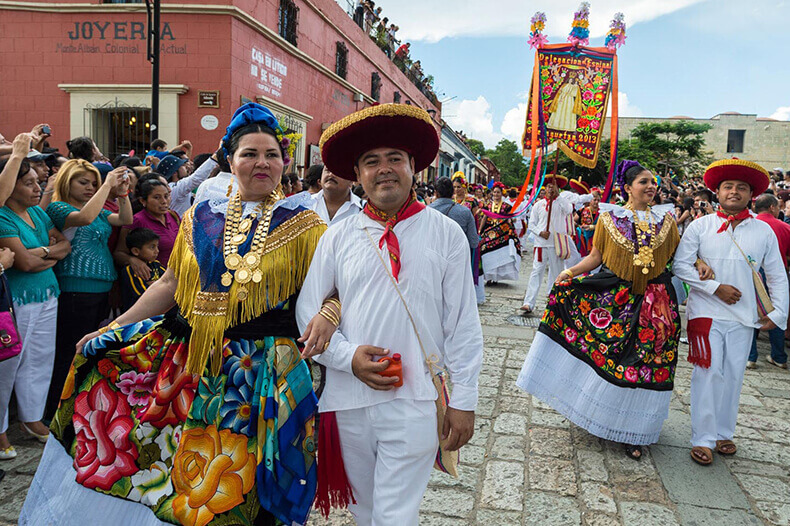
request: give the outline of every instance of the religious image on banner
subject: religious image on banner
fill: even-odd
[[[612,74],[613,56],[602,52],[585,53],[585,49],[566,45],[547,46],[538,51],[540,92],[546,135],[546,146],[558,142],[560,149],[577,164],[591,168],[596,165],[607,110]],[[531,150],[532,107],[533,95],[530,94],[523,144],[525,152]],[[539,131],[537,149],[544,147]]]

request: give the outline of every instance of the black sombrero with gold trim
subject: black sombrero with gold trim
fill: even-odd
[[[356,180],[354,168],[359,157],[371,150],[384,147],[394,148],[405,151],[413,157],[415,165],[415,173],[422,171],[434,161],[439,149],[439,138],[431,118],[425,110],[412,105],[396,104],[382,104],[369,107],[349,115],[333,124],[323,132],[319,144],[323,161],[328,170],[340,177],[350,180]]]
[[[765,192],[770,184],[770,180],[767,170],[754,162],[734,158],[716,161],[709,165],[704,174],[704,182],[709,189],[716,192],[719,186],[723,181],[732,180],[736,180],[746,182],[751,186],[753,196],[759,195]]]

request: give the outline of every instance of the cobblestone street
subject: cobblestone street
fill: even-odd
[[[422,524],[428,526],[459,525],[542,525],[632,526],[699,525],[733,526],[769,524],[787,526],[790,522],[790,374],[766,363],[767,341],[760,340],[761,355],[758,369],[746,371],[736,435],[738,454],[731,458],[716,456],[712,467],[696,466],[689,457],[690,444],[689,389],[691,368],[685,360],[688,346],[681,344],[679,365],[669,418],[665,423],[659,444],[648,447],[640,463],[629,459],[618,444],[607,443],[584,432],[514,385],[536,327],[514,325],[508,320],[521,305],[529,269],[525,265],[520,283],[487,287],[487,302],[479,309],[485,337],[484,365],[480,379],[480,397],[474,438],[462,451],[462,476],[457,480],[435,472],[422,505]],[[9,435],[20,456],[0,465],[8,473],[0,485],[0,524],[15,524],[42,449],[37,443],[23,439],[12,422]],[[340,526],[355,524],[348,513],[335,513],[328,522],[315,517],[310,524]]]

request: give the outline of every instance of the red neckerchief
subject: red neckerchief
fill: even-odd
[[[369,201],[368,201],[363,209],[364,213],[371,218],[378,221],[386,221],[385,230],[379,241],[379,249],[386,243],[390,259],[393,276],[398,282],[399,272],[401,267],[399,243],[394,231],[394,227],[397,223],[410,217],[425,209],[425,205],[417,201],[415,192],[413,190],[409,197],[392,219],[385,213],[378,209]]]
[[[749,209],[743,209],[741,212],[734,216],[732,215],[728,215],[720,211],[717,211],[717,216],[725,219],[725,221],[718,230],[717,233],[721,233],[726,231],[729,227],[732,222],[736,221],[740,221],[751,217]]]

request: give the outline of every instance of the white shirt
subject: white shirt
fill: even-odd
[[[568,217],[573,213],[575,205],[586,203],[592,200],[592,194],[581,195],[570,192],[562,192],[553,202],[551,212],[551,221],[549,227],[546,228],[548,217],[548,200],[542,199],[535,203],[530,214],[528,225],[529,231],[533,233],[535,247],[554,247],[554,241],[551,235],[548,239],[543,239],[540,235],[541,232],[548,230],[551,234],[558,233],[571,234],[568,230]]]
[[[323,412],[362,408],[397,399],[435,400],[437,395],[415,333],[405,309],[376,252],[384,227],[363,213],[355,215],[327,230],[319,242],[297,303],[297,321],[302,332],[325,300],[336,290],[342,305],[341,323],[328,348],[315,359],[327,367],[326,387],[321,397],[319,409]],[[465,235],[457,223],[430,207],[395,225],[394,231],[399,241],[401,262],[398,286],[414,318],[427,354],[436,356],[449,373],[453,388],[449,406],[461,410],[475,410],[478,397],[478,375],[482,364],[483,339],[470,266],[470,253]],[[388,391],[373,390],[353,375],[351,364],[354,353],[359,345],[378,346],[402,355],[404,386]],[[389,258],[385,244],[380,252],[389,269]],[[376,244],[369,240],[366,229]]]
[[[361,211],[363,207],[362,200],[352,192],[349,192],[349,199],[343,203],[339,209],[335,213],[334,217],[330,219],[328,210],[326,205],[326,201],[322,190],[312,195],[314,202],[312,208],[330,227],[345,218],[355,215]]]
[[[235,193],[237,186],[235,179],[231,172],[220,172],[214,177],[203,181],[198,188],[195,194],[194,202],[195,204],[203,201],[215,198],[227,197],[228,193],[228,186],[231,185],[231,196]]]
[[[676,275],[691,286],[686,309],[688,319],[703,318],[738,322],[749,327],[760,328],[751,268],[727,232],[716,233],[725,220],[714,213],[694,220],[686,229],[675,254],[673,268]],[[734,230],[730,225],[729,230],[742,250],[755,261],[754,268],[764,270],[770,297],[775,310],[767,316],[780,328],[785,329],[787,324],[788,302],[788,280],[775,234],[768,224],[752,217],[741,222]],[[732,285],[742,293],[740,300],[733,305],[728,305],[713,294],[721,284]],[[711,267],[716,279],[701,281],[694,265],[698,257]]]
[[[169,183],[171,191],[171,200],[170,209],[182,216],[192,205],[192,193],[202,182],[206,180],[217,163],[209,158],[194,171],[191,175],[176,182]]]

